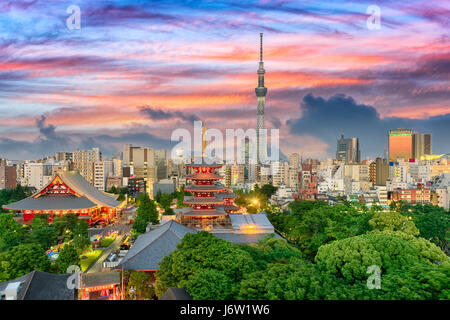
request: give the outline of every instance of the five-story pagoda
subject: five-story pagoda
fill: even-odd
[[[177,213],[176,218],[179,222],[189,227],[208,230],[217,229],[231,229],[231,220],[227,213],[240,209],[234,205],[232,199],[236,196],[227,190],[219,181],[224,178],[214,172],[215,170],[223,166],[222,164],[205,164],[204,157],[205,142],[204,137],[205,128],[203,125],[202,136],[202,159],[201,163],[187,164],[190,174],[186,176],[186,180],[192,183],[185,186],[185,191],[192,193],[192,196],[185,196],[184,203],[192,206],[183,209]]]

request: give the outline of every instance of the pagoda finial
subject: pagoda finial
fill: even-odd
[[[263,62],[263,33],[260,33],[260,62]]]
[[[204,162],[205,156],[206,142],[205,135],[206,129],[205,122],[203,119],[202,124],[202,162]]]

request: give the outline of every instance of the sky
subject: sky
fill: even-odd
[[[264,49],[267,127],[280,129],[280,150],[285,155],[296,152],[305,157],[323,158],[334,156],[337,140],[343,132],[346,137],[359,137],[362,158],[383,156],[389,129],[404,127],[433,134],[433,153],[450,153],[450,20],[450,3],[446,1],[239,1],[110,1],[2,0],[0,4],[0,158],[17,159],[40,159],[55,152],[98,147],[107,156],[121,150],[124,143],[155,148],[169,148],[175,144],[170,141],[171,133],[178,128],[192,129],[194,120],[205,120],[207,127],[221,129],[256,128],[256,88],[259,53],[259,33],[264,32]],[[69,28],[67,21],[72,16],[71,5],[80,7],[80,29]],[[368,18],[373,25],[371,4],[380,8],[380,29],[368,28]]]

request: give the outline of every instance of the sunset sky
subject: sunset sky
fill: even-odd
[[[108,156],[121,149],[124,143],[159,148],[169,148],[171,132],[177,128],[192,128],[193,120],[206,120],[207,128],[256,128],[256,88],[259,53],[259,33],[264,32],[265,83],[268,90],[266,104],[267,128],[280,128],[280,143],[283,154],[297,152],[306,157],[323,158],[334,155],[339,134],[360,137],[361,158],[383,156],[389,128],[405,127],[433,134],[433,153],[450,152],[450,1],[361,1],[349,2],[329,1],[154,1],[63,1],[59,0],[31,1],[0,1],[0,158],[17,159],[37,159],[56,152],[98,147]],[[66,25],[69,5],[78,5],[81,10],[81,30],[70,30]],[[366,24],[369,15],[365,12],[370,4],[381,8],[381,29],[371,31]]]

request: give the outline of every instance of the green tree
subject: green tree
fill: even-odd
[[[367,278],[367,268],[372,265],[376,265],[380,267],[382,274],[388,274],[397,271],[405,270],[415,265],[426,264],[426,258],[422,255],[420,250],[414,245],[398,236],[382,232],[384,233],[375,233],[357,236],[332,242],[319,248],[315,260],[320,270],[345,279],[350,283]]]
[[[0,252],[5,251],[21,243],[23,240],[25,233],[24,229],[15,221],[12,214],[2,213],[0,216]]]
[[[127,290],[130,299],[131,297],[130,290],[133,286],[135,291],[135,296],[137,300],[147,300],[155,298],[155,291],[152,285],[151,281],[151,277],[147,273],[140,271],[131,271],[128,279]]]
[[[159,297],[170,287],[180,287],[188,281],[189,277],[203,270],[210,269],[218,271],[230,279],[232,283],[237,284],[243,277],[247,273],[256,269],[256,265],[251,256],[247,251],[242,250],[239,246],[217,238],[204,230],[195,234],[186,234],[177,246],[177,250],[171,252],[169,256],[164,257],[159,266],[159,269],[156,274],[157,279],[155,285],[156,293]],[[209,273],[198,277],[204,280],[209,277],[214,277]],[[222,281],[216,285],[221,287],[214,290],[221,291],[224,289]],[[223,295],[234,294],[230,292]]]
[[[47,249],[54,245],[56,241],[57,234],[55,228],[49,224],[48,219],[48,214],[39,214],[34,216],[32,223],[32,228],[31,232],[28,237],[28,241],[32,243],[39,243],[43,248]]]
[[[189,294],[193,297],[194,300],[227,300],[233,298],[233,289],[234,283],[229,277],[222,272],[214,269],[206,269],[189,276],[189,279],[180,281],[180,287],[185,288]]]
[[[67,244],[59,251],[58,256],[56,260],[56,265],[59,272],[63,274],[66,273],[68,267],[72,265],[75,265],[80,266],[80,259],[79,252],[76,247],[72,244]]]
[[[266,199],[269,199],[276,191],[277,189],[278,188],[270,184],[266,184],[262,186],[260,190],[263,195],[264,195]]]
[[[85,221],[80,219],[75,227],[73,231],[73,244],[80,254],[81,254],[83,250],[91,244],[89,237],[88,229],[89,227],[88,223]]]
[[[416,227],[414,223],[406,217],[397,212],[390,211],[392,212],[376,212],[373,216],[369,223],[373,228],[374,230],[385,231],[401,231],[408,234],[413,235],[418,235],[419,231]]]
[[[337,239],[343,239],[349,237],[366,233],[371,227],[368,222],[371,217],[371,213],[367,212],[360,212],[351,206],[341,205],[330,206],[325,203],[317,201],[294,201],[289,206],[291,213],[274,213],[267,216],[274,226],[286,239],[300,248],[305,258],[313,260],[319,247],[327,243]]]
[[[34,270],[46,271],[50,271],[50,262],[45,253],[45,250],[38,244],[21,244],[14,247],[7,251],[0,253],[0,281],[5,281],[17,278]]]

